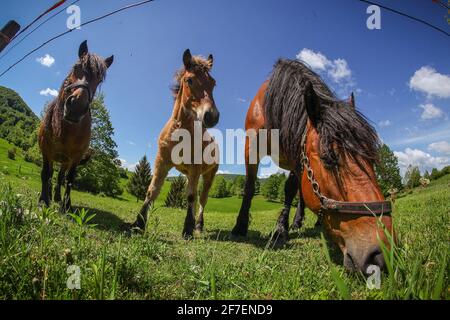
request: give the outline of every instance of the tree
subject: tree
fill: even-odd
[[[282,203],[284,203],[285,199],[285,188],[284,188],[286,180],[286,176],[283,174],[284,175],[280,175],[279,180],[278,196],[278,200]]]
[[[383,144],[379,151],[379,162],[375,166],[375,171],[378,182],[382,191],[385,196],[389,196],[389,189],[396,189],[400,190],[403,188],[402,181],[398,164],[398,159],[387,145]]]
[[[186,187],[186,178],[180,174],[179,176],[172,180],[170,186],[169,192],[166,197],[164,206],[167,207],[185,209],[187,208]]]
[[[420,186],[420,182],[421,176],[419,168],[417,166],[413,167],[410,165],[408,168],[406,173],[405,176],[406,187],[410,189],[413,188]]]
[[[239,197],[240,198],[242,198],[244,194],[245,184],[245,177],[240,175],[235,178],[233,183],[234,187],[233,194]]]
[[[430,180],[435,180],[441,177],[442,175],[440,171],[436,168],[433,168],[431,173],[430,176]]]
[[[146,195],[147,190],[152,178],[151,168],[146,156],[144,155],[140,162],[136,166],[135,171],[128,183],[127,188],[130,193],[135,196],[137,200],[144,200]]]
[[[77,189],[94,193],[95,194],[102,193],[108,196],[117,196],[123,193],[120,183],[120,174],[119,165],[117,161],[118,154],[116,149],[117,145],[113,138],[114,136],[114,129],[110,120],[110,116],[105,104],[103,94],[99,94],[91,104],[92,128],[91,144],[92,156],[87,165],[79,167],[78,173],[78,177],[75,181],[74,185]]]
[[[227,184],[226,179],[222,176],[217,176],[214,180],[212,187],[209,193],[209,196],[213,198],[224,198],[229,196],[229,194],[227,188]]]
[[[266,199],[270,201],[274,201],[278,199],[279,193],[280,184],[282,179],[281,175],[285,176],[282,174],[274,174],[267,178],[266,181],[262,184],[261,189],[261,193],[264,197]]]
[[[261,188],[261,182],[259,178],[256,178],[255,185],[255,195],[256,195],[260,194]]]

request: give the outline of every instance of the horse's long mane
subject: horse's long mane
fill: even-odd
[[[310,81],[323,109],[320,120],[317,124],[317,129],[320,139],[320,147],[321,159],[327,168],[337,173],[340,158],[347,156],[351,158],[365,171],[361,159],[371,164],[377,161],[380,142],[375,130],[361,113],[350,106],[348,102],[339,100],[318,75],[301,62],[294,60],[279,60],[275,65],[269,83],[265,99],[265,116],[267,129],[280,129],[280,150],[289,160],[299,163],[301,153],[301,139],[306,126],[308,117],[304,97],[306,85]]]
[[[201,56],[193,56],[192,59],[192,68],[200,71],[209,72],[212,68],[211,64],[208,60]],[[184,66],[177,70],[174,76],[174,83],[171,87],[172,95],[173,93],[174,98],[176,98],[181,87],[181,80],[185,72],[186,71]]]
[[[70,80],[74,70],[74,66],[67,77],[66,77],[61,86],[57,97],[50,102],[45,108],[43,121],[46,132],[50,130],[53,134],[58,135],[61,133],[61,129],[63,116],[63,110],[64,102],[62,98],[64,95],[64,89],[70,84]],[[106,78],[107,66],[102,58],[96,54],[88,53],[76,63],[81,65],[84,73],[88,75],[93,79],[96,79],[101,82]]]

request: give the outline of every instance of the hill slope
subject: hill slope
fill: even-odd
[[[18,94],[14,90],[0,86],[0,137],[15,145],[24,149],[27,149],[33,145],[33,134],[35,131],[39,122],[39,118],[34,113]]]
[[[205,215],[205,232],[192,241],[182,240],[181,233],[186,211],[161,207],[170,183],[165,184],[162,192],[151,212],[147,234],[125,237],[120,226],[125,222],[133,222],[142,203],[126,192],[119,198],[114,199],[74,191],[72,201],[77,208],[84,208],[94,215],[91,226],[76,224],[72,218],[51,211],[40,211],[36,207],[40,187],[38,166],[25,162],[20,153],[14,161],[7,158],[6,151],[13,146],[0,139],[0,230],[0,299],[99,299],[103,298],[134,299],[336,299],[341,297],[324,254],[320,234],[324,230],[314,227],[316,219],[308,210],[304,227],[298,232],[291,232],[289,245],[280,250],[270,250],[267,245],[282,204],[268,202],[258,195],[252,202],[252,220],[247,238],[233,239],[230,235],[242,200],[235,197],[220,199],[209,199]],[[417,188],[397,200],[395,204],[394,221],[401,246],[399,253],[401,267],[396,267],[395,276],[381,275],[381,290],[369,290],[363,278],[343,271],[341,254],[335,249],[330,248],[334,267],[348,288],[353,299],[428,299],[433,291],[435,298],[449,299],[448,258],[448,237],[450,192],[450,174],[434,181],[426,188]],[[68,290],[65,285],[68,277],[67,267],[74,264],[81,269],[81,290]],[[26,212],[19,224],[14,216],[18,212]],[[103,284],[98,283],[100,278],[105,279]]]

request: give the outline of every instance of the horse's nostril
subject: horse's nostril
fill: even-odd
[[[364,270],[361,270],[366,274],[367,274],[367,270],[369,266],[378,266],[381,270],[385,269],[385,262],[383,254],[380,248],[381,247],[377,247],[367,253],[365,260],[362,265],[364,268]]]
[[[204,121],[207,126],[209,126],[213,125],[214,120],[213,117],[214,119],[212,112],[209,111],[205,113],[204,117]]]

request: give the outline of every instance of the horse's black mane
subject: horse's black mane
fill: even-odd
[[[352,158],[360,167],[364,169],[361,158],[371,164],[377,161],[380,142],[375,130],[361,113],[354,109],[348,102],[339,100],[318,75],[301,62],[294,60],[285,60],[281,59],[275,65],[269,83],[265,98],[266,128],[271,129],[280,129],[280,151],[290,160],[298,163],[301,155],[301,139],[306,126],[308,116],[307,114],[304,96],[306,84],[310,81],[323,109],[320,120],[317,124],[317,130],[320,137],[320,147],[321,159],[326,167],[336,172],[339,165],[339,159],[346,155]]]
[[[46,131],[52,130],[54,134],[58,135],[61,131],[63,112],[63,108],[64,102],[61,98],[63,95],[64,88],[70,84],[70,79],[76,65],[79,64],[83,70],[84,73],[88,75],[92,79],[96,79],[101,82],[106,78],[107,66],[103,58],[93,53],[88,53],[74,65],[69,74],[64,81],[59,91],[58,96],[49,103],[45,108],[43,121]]]

